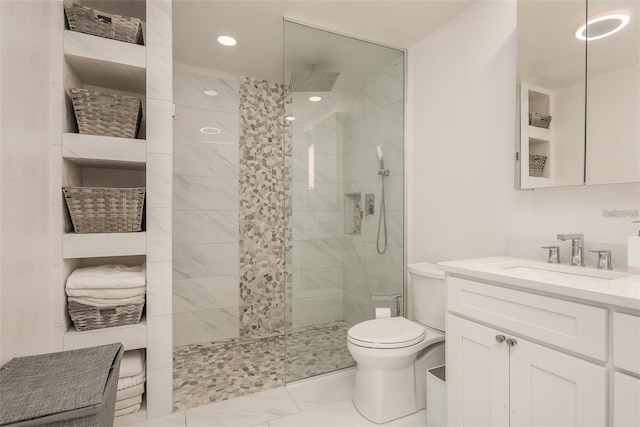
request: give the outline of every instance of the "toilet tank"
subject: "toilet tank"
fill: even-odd
[[[426,326],[439,330],[444,331],[445,327],[445,277],[444,272],[437,270],[436,265],[431,263],[421,262],[423,263],[407,264],[411,289],[411,297],[413,312],[416,321]]]

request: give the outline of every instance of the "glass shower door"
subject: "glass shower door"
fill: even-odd
[[[284,27],[285,139],[284,148],[286,168],[285,199],[286,210],[285,261],[287,294],[286,309],[286,381],[290,382],[355,365],[346,346],[348,327],[374,317],[374,308],[388,308],[392,315],[403,315],[404,276],[404,52],[291,22],[285,20]]]

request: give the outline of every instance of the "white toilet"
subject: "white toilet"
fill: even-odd
[[[444,273],[436,269],[435,264],[420,263],[407,265],[410,279],[413,313],[417,321],[411,321],[403,317],[381,318],[365,321],[355,325],[348,330],[348,348],[357,364],[353,402],[357,410],[366,418],[376,423],[384,423],[408,415],[424,408],[426,404],[426,370],[445,363],[444,344],[444,297],[445,293]]]

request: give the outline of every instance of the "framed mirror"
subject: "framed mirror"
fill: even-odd
[[[640,181],[640,72],[638,65],[640,53],[638,20],[640,3],[634,0],[620,1],[611,0],[563,1],[518,0],[518,34],[519,134],[516,150],[516,186],[521,189],[634,182]],[[612,10],[629,17],[626,27],[606,37],[595,38],[615,29],[615,21],[598,19]],[[595,20],[580,37],[577,32],[589,20]]]

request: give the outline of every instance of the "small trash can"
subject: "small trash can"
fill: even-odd
[[[113,425],[118,377],[121,358],[124,352],[122,344],[118,343],[95,347],[33,356],[14,358],[0,369],[0,426],[67,426],[100,427]]]
[[[426,376],[426,425],[430,427],[434,426],[445,427],[445,391],[446,367],[443,365],[428,370]]]

